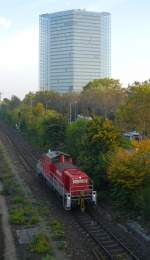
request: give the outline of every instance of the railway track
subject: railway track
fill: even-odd
[[[0,128],[2,129],[5,134],[5,136],[7,139],[11,147],[12,145],[18,155],[18,157],[21,162],[24,166],[25,168],[28,172],[32,170],[33,171],[37,170],[36,169],[36,165],[38,158],[39,160],[40,154],[38,151],[31,150],[31,147],[24,141],[23,140],[22,135],[21,137],[19,133],[18,135],[18,131],[14,129],[11,129],[11,130],[7,128],[6,127],[4,124],[0,124]]]
[[[105,260],[109,259],[114,260],[139,260],[144,258],[139,258],[132,253],[115,235],[108,231],[105,225],[97,221],[88,211],[83,213],[78,211],[73,211],[73,215],[81,228],[88,241],[89,246],[94,256],[94,259],[99,260]],[[27,171],[30,172],[36,170],[36,163],[38,158],[40,157],[40,153],[32,151],[30,146],[24,141],[22,139],[15,129],[6,129],[4,125],[0,125],[4,132],[10,144],[14,146],[19,159],[22,163]]]
[[[84,214],[81,212],[76,212],[74,215],[79,224],[85,232],[88,238],[90,244],[93,244],[93,249],[92,251],[95,256],[95,259],[99,260],[101,259],[122,260],[138,260],[141,258],[139,258],[132,253],[130,249],[125,246],[116,236],[106,229],[106,228],[103,224],[96,221],[94,217],[91,216],[88,212],[84,212]]]

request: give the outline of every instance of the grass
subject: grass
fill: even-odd
[[[0,154],[1,159],[2,157],[3,164],[0,165],[0,170],[3,174],[6,173],[10,172],[10,169],[8,165],[7,164],[7,163],[2,154]]]
[[[2,193],[9,196],[10,198],[10,204],[11,208],[10,213],[10,221],[12,224],[27,225],[33,225],[39,223],[39,216],[36,210],[34,210],[29,199],[25,197],[23,189],[18,183],[9,166],[9,164],[5,158],[5,157],[2,151],[0,149],[0,155],[3,163],[2,163],[0,168],[2,175],[1,173],[0,180],[2,181],[3,185],[3,189]]]
[[[56,220],[55,220],[51,222],[51,226],[53,237],[55,240],[60,240],[64,239],[64,225],[60,222]]]
[[[58,243],[57,247],[59,250],[64,250],[66,247],[66,242],[64,241],[59,241],[59,245]]]
[[[4,176],[2,181],[3,183],[4,188],[3,189],[3,194],[5,195],[9,195],[13,196],[14,194],[17,195],[15,194],[22,196],[23,194],[22,187],[21,189],[20,185],[17,184],[15,178],[12,176],[6,177]]]
[[[39,233],[41,234],[36,235],[30,245],[29,248],[30,251],[38,254],[47,254],[47,253],[51,255],[52,257],[53,252],[52,248],[50,244],[49,238],[43,233]],[[47,259],[48,257],[48,255],[44,257]]]
[[[37,207],[39,212],[41,212],[43,216],[47,216],[45,217],[49,216],[50,212],[48,205],[46,206],[43,205],[43,202],[36,202],[35,204]]]
[[[11,201],[13,205],[23,205],[21,204],[25,205],[26,203],[26,198],[24,196],[20,196],[16,195],[15,196],[11,198]]]
[[[55,259],[52,255],[46,254],[48,255],[43,256],[41,260],[55,260]]]
[[[3,185],[3,189],[2,194],[5,195],[12,195],[18,193],[16,194],[21,194],[21,188],[16,182],[15,177],[14,177],[12,172],[11,171],[10,167],[8,166],[6,160],[2,157],[4,157],[3,154],[0,153],[2,160],[3,163],[1,167],[0,168],[1,175],[0,176],[0,181],[2,181]]]
[[[10,221],[12,224],[27,225],[31,225],[39,223],[39,217],[36,211],[32,209],[33,208],[29,206],[25,206],[20,208],[15,207],[17,208],[12,208],[10,211]]]
[[[3,192],[1,192],[5,195],[10,195],[14,193],[15,191],[15,184],[13,179],[11,178],[7,178],[9,179],[3,179]]]
[[[40,217],[47,219],[50,213],[49,207],[47,205],[43,205],[43,202],[34,200],[30,194],[26,195],[24,188],[18,182],[10,167],[9,162],[5,159],[5,155],[0,150],[0,154],[2,162],[0,166],[0,180],[3,184],[3,194],[8,196],[9,203],[10,209],[9,213],[10,224],[30,226],[40,223]],[[49,235],[47,236],[45,232],[35,236],[28,249],[31,251],[29,252],[41,255],[41,260],[55,260],[52,246],[50,243]],[[63,224],[55,220],[50,223],[48,220],[48,224],[47,228],[49,229],[49,225],[51,226],[52,238],[57,242],[57,248],[61,250],[65,248],[64,235],[64,228]]]
[[[13,176],[9,173],[10,174],[6,174],[0,175],[0,179],[1,181],[5,181],[7,179],[11,179],[12,177]],[[0,169],[0,171],[1,171],[1,170]]]

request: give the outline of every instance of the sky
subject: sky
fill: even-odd
[[[38,30],[39,14],[72,9],[83,9],[94,11],[106,11],[111,13],[111,64],[112,78],[119,79],[124,86],[135,81],[143,81],[150,78],[150,1],[148,0],[63,0],[10,0],[0,1],[0,92],[2,92],[2,98],[6,97],[10,98],[12,95],[16,95],[21,98],[30,91],[34,92],[38,90],[38,34]]]

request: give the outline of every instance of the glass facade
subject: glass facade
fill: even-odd
[[[110,77],[111,61],[110,53],[111,48],[110,43],[111,42],[110,35],[110,13],[104,13],[91,12],[83,10],[71,10],[56,13],[40,15],[40,21],[39,25],[40,29],[40,35],[39,39],[40,43],[39,78],[40,84],[40,90],[53,90],[62,93],[69,91],[76,91],[80,92],[85,85],[90,81],[94,79],[101,78]]]

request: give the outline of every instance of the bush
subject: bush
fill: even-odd
[[[50,243],[48,237],[44,234],[41,233],[41,234],[36,235],[31,243],[30,248],[29,246],[30,251],[35,253],[40,254],[52,253],[52,249],[50,245]]]
[[[112,198],[121,205],[133,210],[138,214],[142,215],[146,218],[150,218],[150,158],[150,139],[146,139],[138,143],[134,141],[132,144],[134,148],[127,150],[120,148],[113,154],[111,154],[109,167],[107,172],[109,180],[110,180],[113,187]]]
[[[52,223],[51,221],[51,225],[53,236],[56,240],[59,239],[57,240],[61,239],[60,240],[64,238],[64,228],[63,224],[56,220],[55,219]]]
[[[13,208],[10,212],[10,219],[11,223],[15,224],[19,224],[28,225],[37,224],[39,222],[39,218],[37,213],[33,211],[34,210],[30,207],[26,206],[27,207],[19,208]]]
[[[150,219],[150,187],[145,189],[144,189],[142,194],[143,196],[143,214],[145,218],[145,219],[149,221]]]

